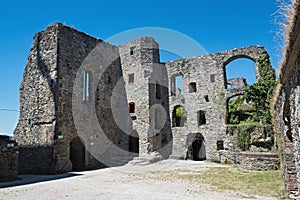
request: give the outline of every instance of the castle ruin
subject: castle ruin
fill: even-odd
[[[226,139],[226,122],[227,102],[231,98],[242,94],[246,83],[244,78],[226,79],[226,65],[237,58],[247,58],[254,61],[257,67],[256,58],[267,51],[263,47],[253,46],[229,50],[219,53],[184,59],[164,63],[160,62],[159,47],[158,43],[151,37],[141,37],[120,46],[115,46],[66,26],[57,23],[36,34],[29,56],[20,90],[20,115],[18,124],[14,134],[19,146],[19,173],[60,173],[73,170],[90,169],[102,166],[111,166],[124,164],[129,161],[122,158],[144,157],[158,155],[164,158],[203,160],[218,156],[218,150],[231,148]],[[177,77],[182,77],[182,89],[177,85],[176,81]],[[256,66],[256,78],[260,77]]]

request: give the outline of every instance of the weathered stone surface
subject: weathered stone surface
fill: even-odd
[[[17,143],[8,136],[4,136],[0,135],[0,182],[7,181],[11,181],[17,179],[18,169],[18,147]]]
[[[284,58],[280,67],[279,78],[279,84],[273,100],[273,115],[275,119],[278,134],[283,142],[282,151],[283,165],[285,184],[287,189],[292,196],[299,198],[300,180],[300,128],[299,124],[300,118],[300,49],[300,26],[299,13],[300,9],[298,1],[294,1],[294,5],[290,13],[291,14],[289,23],[287,27],[289,27],[287,34],[286,42],[287,46],[284,53]]]
[[[98,167],[105,165],[111,166],[116,164],[116,158],[127,158],[142,155],[143,159],[150,161],[171,156],[175,158],[201,160],[218,156],[217,143],[226,139],[226,131],[225,120],[227,99],[241,93],[245,83],[243,78],[226,80],[225,66],[234,59],[241,58],[249,58],[257,64],[256,60],[260,54],[265,52],[263,47],[254,46],[231,50],[215,54],[190,58],[164,63],[160,63],[159,46],[152,37],[142,37],[118,47],[114,46],[58,23],[37,34],[29,57],[20,91],[21,110],[19,122],[15,132],[16,139],[20,144],[20,159],[23,163],[19,170],[28,173],[54,173]],[[186,122],[183,127],[173,127],[176,121],[173,116],[176,106],[182,106],[187,112]],[[181,75],[183,79],[183,92],[175,84],[176,75]],[[232,88],[227,88],[227,83],[232,84]],[[202,123],[198,121],[202,116]],[[256,75],[259,76],[256,68]]]
[[[261,153],[245,152],[241,152],[239,155],[239,161],[241,165],[242,168],[249,170],[263,171],[272,170],[278,170],[280,166],[280,162],[277,154],[271,153]]]

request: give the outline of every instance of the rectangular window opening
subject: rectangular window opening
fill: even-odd
[[[156,81],[155,88],[156,99],[161,99],[161,85],[157,82]]]
[[[198,116],[198,126],[205,125],[207,123],[206,120],[206,111],[202,110],[199,110],[197,114]]]
[[[220,140],[218,140],[217,143],[217,150],[224,150],[224,141]]]
[[[136,47],[131,47],[130,50],[130,55],[132,55],[136,54]]]
[[[130,73],[132,74],[128,74],[128,83],[134,83],[134,73]]]
[[[208,95],[205,95],[204,98],[206,102],[209,102],[209,99]]]
[[[134,102],[130,102],[129,105],[129,113],[135,113],[135,103]]]
[[[215,82],[215,74],[211,74],[210,77],[210,82],[213,83]]]
[[[192,93],[197,92],[196,83],[195,82],[191,82],[190,84],[189,82],[189,93]]]
[[[89,99],[90,94],[89,93],[90,77],[90,73],[86,71],[84,71],[84,78],[83,76],[84,80],[84,86],[83,91],[84,89],[83,94],[83,101],[88,101]]]

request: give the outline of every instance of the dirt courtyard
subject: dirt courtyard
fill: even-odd
[[[125,166],[102,169],[92,171],[76,172],[68,173],[60,175],[43,176],[23,175],[19,177],[23,180],[7,183],[0,183],[0,200],[29,199],[27,200],[44,199],[50,200],[69,199],[78,199],[94,200],[98,199],[113,200],[119,199],[126,200],[142,199],[151,200],[165,199],[174,200],[172,199],[189,200],[199,199],[208,200],[227,200],[245,199],[245,197],[232,191],[219,191],[208,185],[184,180],[176,179],[172,180],[157,178],[157,174],[177,170],[188,170],[196,173],[217,167],[226,167],[226,166],[213,163],[199,161],[165,160],[151,165],[141,166],[125,165]],[[247,199],[271,200],[276,198],[256,196]]]

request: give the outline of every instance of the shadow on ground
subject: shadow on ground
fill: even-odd
[[[49,175],[20,175],[18,176],[19,180],[7,182],[0,182],[0,188],[4,188],[11,187],[27,185],[41,182],[45,182],[50,181],[62,179],[69,178],[82,175],[83,174],[75,173],[63,173],[65,174]]]

